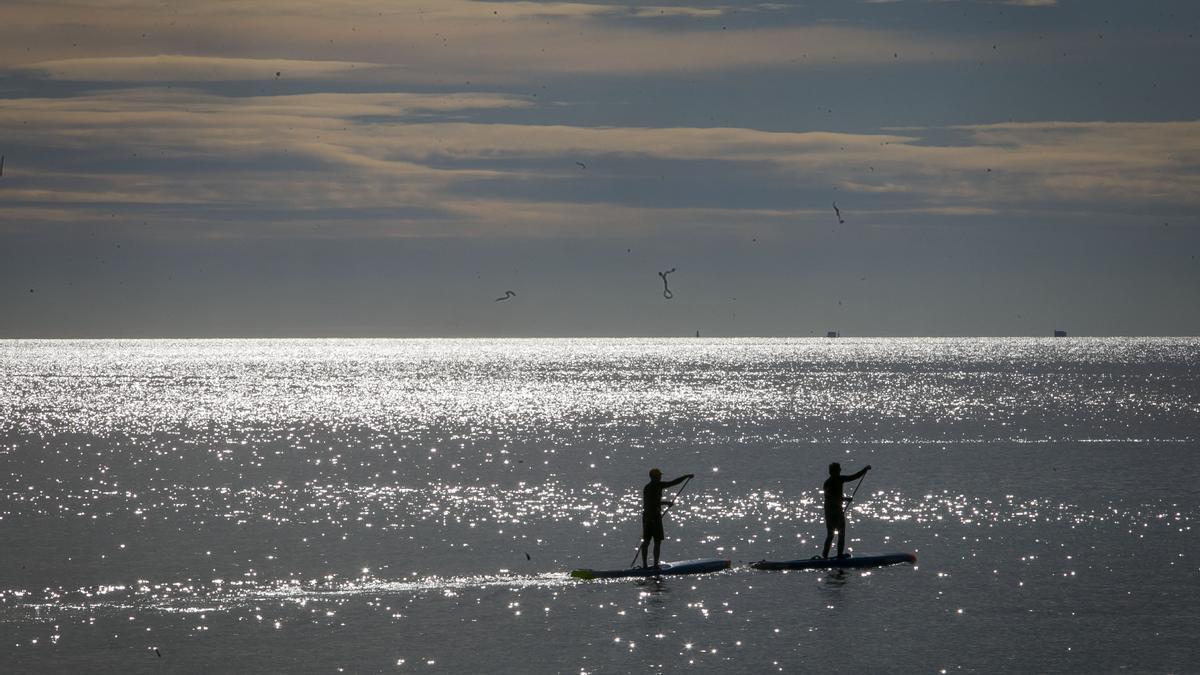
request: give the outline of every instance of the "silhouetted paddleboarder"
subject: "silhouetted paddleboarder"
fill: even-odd
[[[643,488],[644,508],[642,516],[643,531],[640,552],[643,567],[647,567],[647,551],[652,538],[654,542],[654,555],[655,567],[659,567],[661,543],[664,537],[662,517],[664,504],[669,508],[674,502],[662,500],[662,490],[693,478],[694,474],[687,474],[670,481],[662,482],[662,471],[656,468],[649,470],[650,482]]]
[[[852,499],[843,496],[843,484],[862,478],[871,468],[870,464],[857,473],[842,477],[840,463],[834,462],[829,465],[829,476],[823,483],[825,517],[827,533],[824,544],[822,556],[827,559],[836,530],[838,538],[838,557],[845,557],[846,528],[845,507]]]

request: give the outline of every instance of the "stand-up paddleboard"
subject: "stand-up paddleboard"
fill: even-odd
[[[656,567],[638,567],[614,570],[603,570],[581,569],[574,570],[570,573],[572,577],[585,580],[604,578],[647,577],[709,573],[727,569],[731,566],[731,561],[718,559],[698,559],[678,562],[665,562]]]
[[[785,561],[761,561],[750,564],[754,569],[763,570],[788,570],[856,568],[875,567],[906,563],[916,564],[916,555],[909,553],[894,553],[893,554],[866,556],[849,556],[838,558],[827,558],[815,557],[811,558]]]

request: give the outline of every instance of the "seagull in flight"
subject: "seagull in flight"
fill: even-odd
[[[582,162],[576,161],[575,163],[583,169],[585,169],[587,168],[585,164]]]
[[[506,290],[505,295],[494,300],[496,302],[505,301],[511,298],[516,296],[515,292],[511,290]]]
[[[667,299],[673,299],[673,294],[668,285],[667,275],[675,272],[677,268],[672,268],[669,270],[657,273],[662,279],[664,286],[663,296]]]
[[[844,224],[845,221],[841,218],[840,210],[834,201],[833,206],[839,224]]]

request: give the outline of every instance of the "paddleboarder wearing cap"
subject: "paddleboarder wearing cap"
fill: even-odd
[[[671,506],[674,502],[662,500],[662,493],[665,488],[673,486],[693,478],[694,474],[687,474],[670,481],[663,481],[661,469],[654,468],[649,471],[650,482],[646,484],[643,491],[644,499],[644,508],[642,516],[643,531],[640,552],[643,568],[647,567],[647,554],[649,544],[652,538],[654,542],[654,566],[658,567],[660,563],[660,553],[661,543],[664,537],[662,514],[664,505]]]
[[[829,476],[823,483],[824,501],[824,509],[827,534],[824,543],[822,557],[828,558],[832,541],[836,530],[838,538],[837,548],[839,558],[845,557],[846,528],[845,507],[853,498],[843,496],[843,484],[862,478],[871,468],[870,464],[857,473],[842,477],[840,463],[834,462],[829,465]]]

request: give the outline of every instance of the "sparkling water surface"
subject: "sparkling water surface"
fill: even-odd
[[[462,672],[801,671],[842,668],[872,672],[1007,671],[1195,672],[1200,656],[1193,634],[1200,623],[1200,548],[1193,527],[1200,504],[1200,339],[856,339],[771,339],[0,341],[0,623],[0,671],[115,671]],[[655,580],[577,581],[566,574],[575,567],[628,567],[640,534],[640,490],[652,465],[671,476],[697,474],[666,519],[665,560],[720,557],[735,561],[726,573]],[[753,571],[747,562],[812,556],[824,538],[819,491],[830,460],[852,471],[871,463],[850,516],[851,549],[859,554],[915,551],[919,564],[847,573]]]

